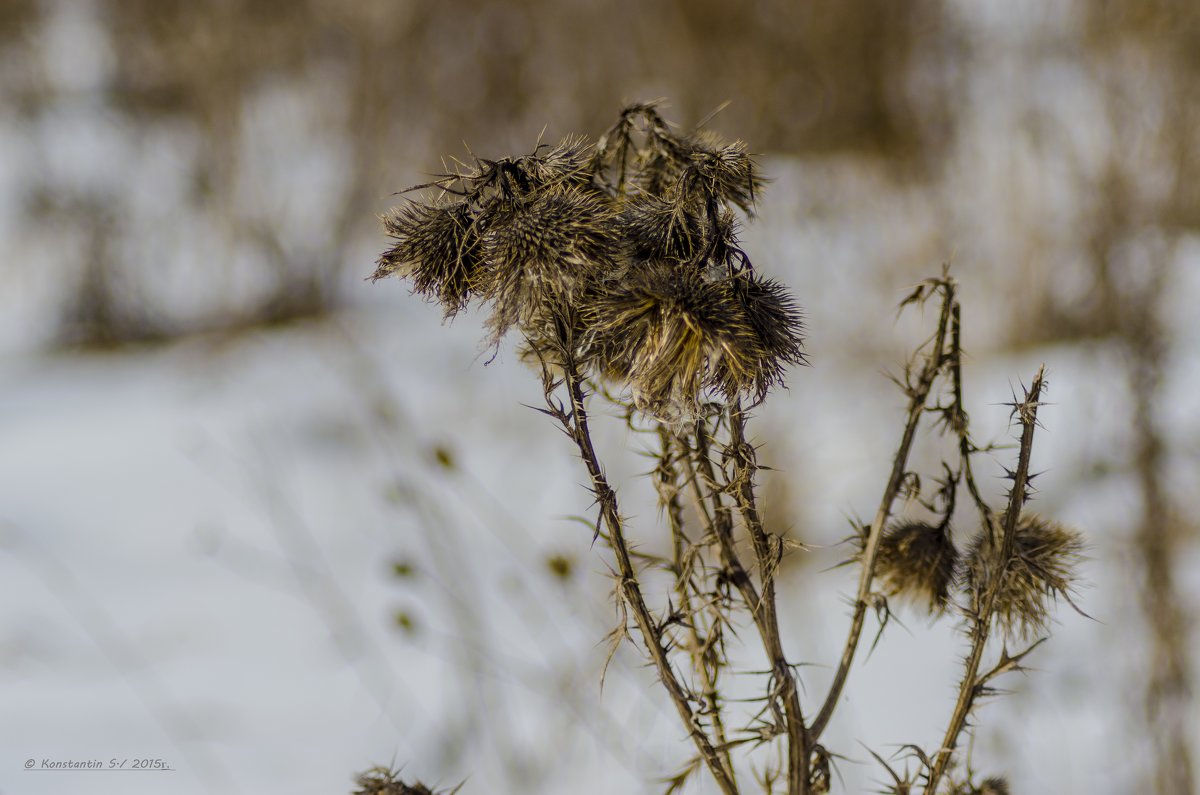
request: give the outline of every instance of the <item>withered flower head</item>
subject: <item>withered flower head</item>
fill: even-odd
[[[386,230],[397,242],[380,256],[372,279],[376,280],[394,274],[410,280],[415,292],[441,303],[447,316],[451,316],[464,307],[471,296],[473,279],[481,261],[480,240],[472,215],[465,203],[427,204],[414,202],[390,210],[382,219]]]
[[[539,186],[552,186],[560,184],[577,187],[583,187],[591,184],[593,169],[593,148],[583,136],[568,136],[554,146],[540,145],[534,154],[518,159],[518,164],[529,177],[532,183]]]
[[[479,292],[492,302],[493,312],[489,324],[497,341],[512,325],[532,325],[538,316],[563,304],[572,304],[583,288],[612,267],[617,255],[617,242],[611,207],[597,196],[573,187],[542,192],[527,200],[504,203],[489,215],[483,237],[483,263],[479,273]]]
[[[955,579],[959,556],[948,531],[922,522],[901,522],[889,528],[880,540],[877,562],[877,573],[888,595],[897,595],[928,604],[929,613],[937,614],[944,610],[949,602],[950,589]]]
[[[785,287],[774,280],[762,278],[747,270],[719,282],[735,309],[730,347],[713,372],[711,384],[729,397],[739,394],[752,394],[760,402],[770,389],[783,384],[786,367],[805,363],[802,334],[803,326],[799,309]]]
[[[630,256],[636,260],[672,260],[680,262],[689,262],[703,251],[705,244],[704,235],[699,218],[682,203],[672,201],[647,193],[639,193],[625,202],[620,215],[620,220]]]
[[[700,131],[689,140],[690,151],[684,177],[686,190],[696,190],[719,201],[734,204],[748,214],[752,214],[755,200],[764,187],[765,182],[747,151],[746,145],[739,140],[728,144],[712,131]]]
[[[1034,514],[1022,514],[1016,524],[1012,558],[999,585],[994,605],[997,621],[1005,635],[1012,638],[1029,636],[1045,630],[1049,620],[1049,600],[1061,597],[1069,602],[1075,578],[1074,567],[1082,557],[1084,546],[1081,536],[1076,530]],[[967,553],[966,571],[967,585],[977,604],[994,585],[1002,566],[1002,546],[985,526],[975,538]]]
[[[698,269],[658,261],[635,267],[622,279],[613,281],[585,308],[591,348],[608,376],[629,381],[638,408],[664,418],[693,413],[706,376],[730,347],[732,330],[737,326],[737,308],[721,285],[707,281]]]

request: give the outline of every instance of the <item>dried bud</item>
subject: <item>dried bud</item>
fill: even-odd
[[[949,795],[1009,795],[1010,791],[1007,781],[999,777],[990,777],[977,785],[966,779],[959,781],[952,781],[950,786]]]
[[[447,316],[451,316],[464,307],[471,295],[473,280],[480,263],[480,242],[475,222],[465,203],[441,204],[413,203],[390,210],[382,219],[386,230],[397,242],[379,258],[373,280],[395,274],[410,280],[415,292],[441,303]]]
[[[997,592],[994,608],[998,623],[1005,635],[1012,637],[1026,637],[1044,630],[1049,622],[1048,600],[1062,597],[1068,601],[1075,578],[1074,567],[1082,557],[1083,543],[1078,531],[1034,514],[1023,514],[1016,524],[1012,557]],[[980,603],[989,589],[995,587],[995,579],[1003,567],[1001,542],[985,526],[974,540],[967,554],[966,574],[968,587],[976,604]],[[1000,526],[1006,521],[1002,516]]]
[[[590,185],[592,179],[593,149],[584,136],[568,136],[554,146],[543,145],[532,155],[518,159],[518,163],[533,184],[540,186],[572,186],[582,188]]]
[[[399,771],[395,771],[385,767],[376,767],[359,775],[356,780],[357,787],[353,795],[435,795],[434,791],[419,782],[414,782],[410,785],[399,778]]]
[[[889,528],[880,540],[877,561],[877,573],[888,594],[904,596],[918,602],[926,602],[931,613],[940,613],[949,603],[950,588],[955,578],[959,555],[947,530],[919,522],[903,522]]]

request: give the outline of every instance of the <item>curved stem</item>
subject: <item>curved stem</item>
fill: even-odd
[[[828,725],[843,691],[854,658],[864,625],[879,546],[885,524],[891,513],[892,506],[901,489],[916,430],[925,409],[926,400],[943,362],[943,354],[955,291],[955,284],[950,278],[943,278],[936,283],[944,295],[937,332],[934,337],[933,349],[925,357],[925,362],[915,384],[905,386],[910,398],[905,426],[885,491],[869,530],[862,554],[862,565],[852,621],[839,664],[829,691],[817,716],[810,727],[810,741],[815,743]]]

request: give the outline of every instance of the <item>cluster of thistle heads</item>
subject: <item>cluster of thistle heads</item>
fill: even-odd
[[[973,611],[989,589],[995,589],[994,614],[1002,633],[1011,638],[1026,637],[1045,630],[1049,620],[1051,602],[1061,598],[1070,603],[1075,567],[1083,553],[1083,539],[1076,530],[1032,513],[1022,513],[1015,526],[1011,555],[1005,571],[1000,529],[1007,519],[1000,516],[997,527],[984,526],[969,543],[964,556],[960,554],[951,537],[948,523],[939,526],[917,521],[903,521],[890,527],[881,539],[877,563],[878,576],[886,592],[926,604],[932,614],[942,613],[952,602],[956,592],[961,592]]]
[[[374,279],[396,274],[408,280],[414,291],[442,305],[448,319],[473,302],[486,306],[492,345],[515,328],[523,337],[522,353],[544,364],[627,388],[639,410],[664,419],[694,416],[699,406],[712,399],[761,401],[772,387],[782,384],[787,366],[803,363],[801,312],[782,285],[756,273],[738,242],[738,211],[750,217],[764,181],[742,142],[726,143],[708,131],[677,132],[651,103],[626,107],[616,124],[594,144],[573,136],[520,157],[457,163],[455,171],[416,188],[425,194],[387,212],[382,221],[395,242],[380,258]]]

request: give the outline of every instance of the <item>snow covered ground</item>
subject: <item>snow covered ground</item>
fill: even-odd
[[[648,672],[625,649],[601,696],[598,685],[604,633],[612,626],[603,551],[589,548],[590,532],[567,517],[587,512],[582,469],[544,417],[524,407],[540,402],[536,378],[506,349],[488,366],[474,316],[443,327],[436,311],[387,283],[371,287],[358,306],[324,322],[105,354],[10,356],[0,394],[0,573],[6,608],[0,616],[5,792],[346,792],[350,771],[393,761],[426,780],[491,789],[491,782],[533,781],[538,791],[650,791],[644,782],[670,773],[687,753]],[[982,437],[1004,433],[1010,389],[1047,361],[1052,392],[1037,453],[1045,511],[1085,528],[1094,545],[1080,602],[1096,622],[1063,608],[1054,637],[1034,658],[1035,674],[1007,683],[1018,692],[986,708],[975,751],[980,770],[1011,773],[1015,791],[1124,792],[1137,768],[1114,770],[1108,760],[1129,741],[1121,718],[1136,696],[1124,679],[1140,662],[1126,557],[1116,539],[1136,507],[1122,482],[1082,488],[1076,474],[1122,438],[1127,397],[1103,385],[1107,353],[1080,347],[973,358],[968,371]],[[831,338],[872,326],[899,350],[919,339],[918,323],[870,311],[847,318],[839,289],[857,293],[854,274],[799,265],[783,274],[808,308],[814,362],[761,411],[764,457],[792,473],[798,537],[818,547],[781,596],[793,656],[818,665],[804,675],[812,699],[819,696],[845,625],[849,573],[819,571],[841,559],[846,515],[870,515],[896,439],[900,398],[880,372],[900,360],[853,358]],[[908,631],[894,630],[854,675],[830,747],[861,763],[869,758],[860,742],[880,750],[912,741],[931,746],[948,717],[961,642],[950,626],[902,613]],[[25,760],[163,759],[175,772],[22,771]],[[819,260],[822,242],[782,228],[786,209],[766,215],[762,263],[794,250]],[[643,462],[615,455],[620,445],[642,443],[611,420],[600,431],[615,478],[626,483]],[[625,511],[651,529],[656,513],[645,485],[626,485]],[[861,791],[880,774],[870,765],[844,762],[847,791]],[[571,579],[559,583],[544,564],[554,554],[576,561]],[[975,289],[963,275],[967,306]]]

